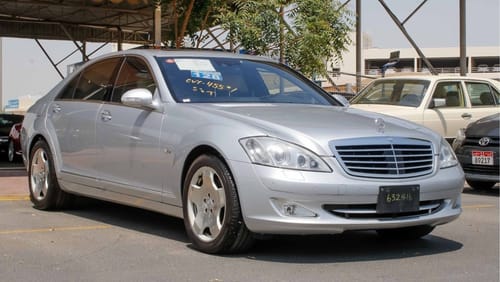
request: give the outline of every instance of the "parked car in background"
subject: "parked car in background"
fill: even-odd
[[[7,152],[8,161],[10,162],[14,162],[21,161],[21,145],[20,140],[22,123],[17,123],[13,125],[9,134],[8,153]]]
[[[461,130],[453,144],[457,157],[465,173],[467,183],[474,189],[487,189],[492,188],[495,184],[500,182],[499,160],[500,148],[500,112],[481,119],[468,125],[467,128]]]
[[[353,98],[356,94],[357,93],[348,92],[332,91],[328,92],[335,97],[341,96],[345,98],[348,101]]]
[[[402,77],[378,78],[372,82],[350,101],[350,107],[394,116],[409,120],[427,127],[437,132],[451,142],[456,136],[458,130],[483,117],[499,112],[500,108],[500,83],[494,80],[477,78],[465,77],[419,76],[404,76]]]
[[[142,50],[137,49],[105,55],[89,62],[70,75],[30,108],[24,120],[21,139],[23,155],[27,162],[30,196],[35,208],[46,210],[61,208],[70,204],[73,193],[148,209],[183,218],[187,234],[196,249],[209,253],[241,252],[250,247],[257,234],[331,234],[351,230],[377,230],[381,236],[400,239],[415,239],[427,235],[437,226],[455,220],[461,212],[461,194],[464,176],[450,145],[437,133],[407,121],[345,107],[317,85],[288,67],[268,59],[222,52]]]
[[[12,128],[16,123],[21,123],[23,120],[23,115],[11,114],[0,114],[0,154],[2,158],[8,158],[9,139],[9,135]]]
[[[477,67],[477,72],[488,72],[489,70],[489,68],[487,64],[479,64]]]

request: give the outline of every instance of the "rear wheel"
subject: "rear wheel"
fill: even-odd
[[[408,240],[415,240],[427,235],[433,231],[435,227],[433,226],[424,225],[420,226],[416,226],[400,228],[392,229],[381,229],[376,232],[381,236],[385,238],[391,239]]]
[[[46,142],[42,140],[36,142],[31,152],[29,162],[29,178],[30,198],[36,209],[47,210],[63,208],[68,206],[72,200],[72,196],[60,189],[55,172],[53,160],[50,149]]]
[[[471,188],[475,189],[476,190],[485,190],[493,188],[495,186],[496,182],[484,181],[477,181],[467,180],[467,182]]]
[[[211,155],[202,155],[195,160],[189,169],[186,177],[183,192],[183,206],[184,220],[186,231],[193,244],[198,250],[208,253],[234,253],[243,251],[251,247],[254,240],[252,234],[247,228],[243,221],[238,197],[235,184],[231,174],[225,163],[215,156]]]

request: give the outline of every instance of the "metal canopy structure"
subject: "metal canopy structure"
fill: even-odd
[[[140,44],[153,43],[155,31],[154,19],[156,4],[161,1],[145,0],[45,0],[40,1],[28,0],[20,0],[14,1],[0,0],[0,37],[11,37],[37,39],[45,39],[100,42],[136,43]],[[172,23],[171,11],[163,9],[161,15],[162,38],[167,38],[167,34]]]
[[[117,42],[119,51],[122,43],[153,44],[158,47],[163,39],[168,38],[174,24],[175,17],[170,5],[162,5],[162,0],[14,0],[0,0],[0,37],[34,38],[57,70],[57,64],[53,62],[38,40],[43,39],[68,40],[73,41],[83,56],[83,61],[88,59],[85,49],[85,42]],[[431,64],[403,26],[428,0],[423,0],[405,20],[399,20],[383,0],[378,0],[431,71],[435,73]],[[356,0],[356,72],[358,89],[361,83],[361,0]],[[465,61],[465,0],[460,0],[460,34],[461,74],[465,75],[466,68]],[[219,42],[218,37],[221,35],[214,35],[209,28],[206,29],[212,40],[217,42],[218,46],[224,48],[224,44]],[[344,0],[342,7],[348,4],[352,0]]]

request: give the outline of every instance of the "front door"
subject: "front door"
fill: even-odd
[[[121,103],[121,96],[128,90],[136,88],[146,88],[156,95],[156,85],[145,62],[135,57],[127,57],[124,62],[117,77],[110,103],[103,105],[98,114],[97,118],[96,135],[98,147],[98,168],[103,187],[116,192],[159,201],[162,190],[165,171],[160,144],[160,135],[163,119],[163,113],[153,110],[127,106]]]

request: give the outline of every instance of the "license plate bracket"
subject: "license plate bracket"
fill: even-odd
[[[414,212],[419,210],[420,195],[420,185],[406,185],[404,186],[380,186],[379,190],[377,206],[377,213],[382,214],[401,213],[410,212]]]

